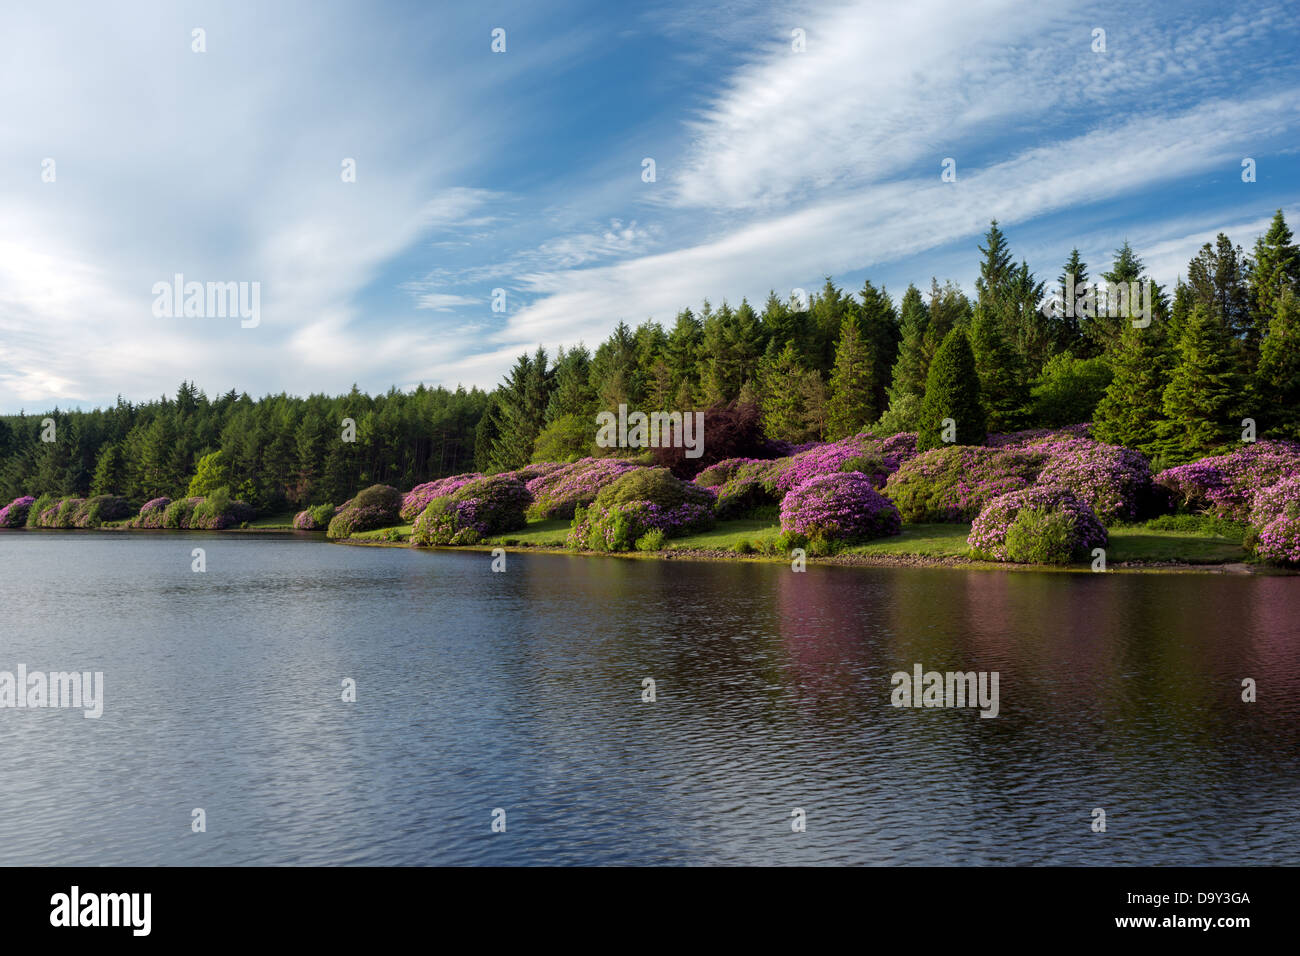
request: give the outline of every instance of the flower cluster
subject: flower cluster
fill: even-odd
[[[1000,495],[1032,486],[1049,457],[1041,450],[1014,447],[994,448],[955,445],[928,450],[905,461],[887,480],[884,491],[897,505],[904,519],[910,523],[971,521],[987,503]]]
[[[787,459],[778,460],[787,464],[774,471],[771,480],[777,493],[782,496],[814,477],[850,471],[866,474],[878,488],[883,486],[889,475],[898,470],[902,462],[915,455],[917,436],[903,433],[882,441],[865,432],[839,441],[822,444],[798,453]]]
[[[483,477],[478,473],[468,473],[435,480],[415,486],[404,496],[399,513],[401,518],[408,522],[413,522],[435,498],[448,496],[471,481]]]
[[[417,518],[413,527],[412,542],[421,545],[452,545],[475,544],[484,537],[522,528],[526,523],[525,511],[532,500],[526,485],[515,478],[503,474],[479,478],[462,486],[451,494],[434,499]]]
[[[1266,561],[1283,564],[1300,564],[1300,475],[1293,475],[1255,493],[1249,516],[1255,554]]]
[[[1009,536],[1025,524],[1021,517],[1045,516],[1063,519],[1064,538],[1060,555],[1049,554],[1048,560],[1058,556],[1070,557],[1107,544],[1108,538],[1106,531],[1091,508],[1071,490],[1060,487],[1033,487],[1000,495],[989,502],[981,511],[973,523],[967,542],[975,556],[1001,561],[1032,560],[1033,543],[1029,548],[1019,548],[1009,543]]]
[[[528,509],[528,517],[533,520],[555,518],[572,518],[577,508],[592,503],[600,490],[628,472],[643,467],[627,460],[618,458],[585,458],[575,462],[564,465],[528,481],[526,486],[534,501]]]
[[[595,504],[577,509],[566,543],[568,548],[615,552],[631,550],[642,537],[654,531],[662,532],[665,538],[710,528],[714,522],[712,506],[696,501],[684,501],[678,505],[665,506],[646,500],[632,500],[605,505]]]
[[[1155,476],[1156,484],[1169,490],[1176,506],[1186,510],[1207,512],[1217,517],[1240,521],[1247,520],[1254,494],[1260,489],[1269,487],[1283,478],[1300,473],[1300,443],[1284,441],[1257,441],[1228,454],[1204,458],[1188,464],[1166,469]]]
[[[327,503],[307,508],[296,515],[293,522],[293,526],[296,530],[315,531],[325,530],[330,522],[342,509]]]
[[[1037,478],[1037,485],[1066,487],[1089,505],[1103,522],[1135,519],[1151,495],[1152,475],[1148,460],[1142,453],[1124,447],[1097,442],[1086,438],[1054,439],[1032,443],[1028,448],[1047,455],[1047,461]]]
[[[164,516],[168,507],[171,503],[171,499],[166,497],[159,497],[150,500],[143,505],[137,515],[129,522],[132,528],[160,529],[164,527]]]
[[[1091,424],[1083,423],[1056,429],[1030,429],[1013,432],[990,434],[985,442],[988,447],[1001,448],[1005,447],[1016,448],[1025,448],[1041,444],[1089,438],[1091,434]]]
[[[55,500],[39,512],[35,522],[35,527],[66,529],[76,527],[75,523],[78,515],[86,503],[86,499],[78,498],[64,498]]]
[[[815,541],[832,541],[848,543],[901,533],[901,515],[893,502],[879,493],[870,477],[860,472],[848,472],[821,475],[810,478],[787,493],[781,501],[780,520],[783,533],[803,536]]]
[[[0,528],[22,528],[26,523],[29,511],[36,499],[31,496],[20,496],[12,501],[0,510]]]

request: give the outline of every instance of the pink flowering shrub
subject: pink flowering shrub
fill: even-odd
[[[0,510],[0,528],[20,528],[25,526],[29,512],[36,499],[32,496],[20,496]]]
[[[828,550],[836,544],[847,544],[901,533],[901,516],[895,504],[876,490],[875,483],[868,475],[858,472],[845,472],[815,476],[798,485],[786,494],[781,502],[780,519],[782,531],[788,540],[805,539],[817,550]]]
[[[36,527],[67,529],[75,527],[75,523],[79,510],[86,504],[86,499],[76,498],[55,499],[46,507],[40,511],[34,523]]]
[[[146,502],[141,508],[137,516],[130,521],[130,528],[160,529],[164,527],[164,518],[166,510],[171,503],[171,499],[166,497],[159,497]]]
[[[1250,539],[1256,556],[1273,563],[1291,565],[1300,563],[1300,474],[1293,475],[1257,492],[1254,497],[1249,516],[1250,526]]]
[[[1083,438],[1039,442],[1029,446],[1033,451],[1047,453],[1048,460],[1037,478],[1037,485],[1067,487],[1091,507],[1101,521],[1108,524],[1116,520],[1134,520],[1151,501],[1152,475],[1148,459],[1140,452],[1119,446],[1102,443]]]
[[[327,529],[329,523],[340,509],[336,509],[334,505],[328,503],[310,507],[298,513],[294,518],[293,527],[297,530],[318,531]]]
[[[527,511],[528,519],[572,518],[577,508],[592,503],[600,490],[630,471],[645,467],[621,458],[592,458],[588,457],[560,467],[528,481],[526,486],[533,500]]]
[[[1248,519],[1253,497],[1258,490],[1273,485],[1283,478],[1300,474],[1300,443],[1285,441],[1258,441],[1244,446],[1228,454],[1209,457],[1162,471],[1154,477],[1156,484],[1168,490],[1176,507],[1183,510],[1209,513],[1216,517],[1242,521]]]
[[[1034,487],[1007,493],[992,499],[974,520],[968,541],[973,555],[991,560],[1027,563],[1063,563],[1107,544],[1108,536],[1093,510],[1071,490],[1060,487]]]
[[[343,505],[329,522],[326,535],[331,539],[345,538],[356,532],[371,530],[398,523],[404,498],[394,487],[376,484],[364,489]]]
[[[640,539],[653,532],[657,540],[712,527],[714,520],[714,492],[690,481],[681,480],[665,467],[648,467],[630,471],[602,489],[589,506],[577,508],[566,543],[568,547],[604,551],[625,551],[635,547]]]
[[[985,443],[988,447],[1001,448],[1025,448],[1047,443],[1061,442],[1091,438],[1091,423],[1083,423],[1056,429],[1039,428],[1006,433],[1000,433],[989,435]]]
[[[907,460],[887,480],[884,491],[896,504],[904,520],[912,523],[929,522],[955,522],[972,520],[986,504],[1000,495],[1026,488],[1033,484],[1048,460],[1047,452],[1013,447],[997,448],[952,445],[928,450]]]
[[[407,522],[413,522],[434,498],[448,496],[468,483],[481,477],[480,473],[466,473],[436,480],[415,486],[404,497],[398,515]]]
[[[462,486],[451,494],[434,499],[417,518],[413,527],[412,542],[419,545],[473,545],[485,537],[523,528],[526,524],[525,512],[532,499],[525,483],[503,474],[479,478]]]

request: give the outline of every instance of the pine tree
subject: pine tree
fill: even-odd
[[[970,340],[980,387],[981,400],[987,416],[986,427],[993,432],[1011,431],[1021,427],[1025,417],[1029,398],[1029,390],[1021,358],[1006,340],[996,314],[980,304],[972,322]]]
[[[1163,394],[1167,381],[1167,372],[1161,349],[1161,339],[1149,328],[1135,328],[1129,321],[1120,333],[1120,340],[1110,359],[1113,378],[1095,412],[1092,432],[1099,440],[1138,449],[1152,455],[1158,450],[1159,428],[1164,418]]]
[[[879,430],[894,433],[901,431],[915,431],[916,419],[924,392],[929,362],[925,347],[926,334],[929,323],[929,311],[918,289],[910,284],[900,303],[900,344],[887,392],[887,410],[881,417]]]
[[[862,334],[872,358],[871,378],[872,382],[872,420],[886,408],[889,400],[888,391],[894,365],[897,360],[900,346],[901,334],[898,315],[887,292],[883,287],[878,291],[868,279],[864,284],[861,294],[863,300],[860,309]]]
[[[764,433],[767,437],[797,444],[817,439],[821,436],[825,418],[825,388],[818,373],[803,366],[793,342],[789,342],[777,353],[774,340],[760,365],[758,380],[758,401]]]
[[[1100,353],[1095,344],[1084,337],[1077,308],[1077,299],[1085,290],[1088,280],[1087,265],[1082,260],[1078,249],[1074,248],[1064,265],[1062,274],[1058,278],[1058,294],[1060,301],[1060,315],[1055,319],[1056,335],[1056,346],[1058,351],[1070,351],[1076,358],[1092,358]]]
[[[829,398],[827,410],[827,438],[834,440],[856,434],[874,419],[872,370],[873,357],[860,329],[857,318],[850,313],[843,320],[829,384]]]
[[[1267,232],[1256,240],[1249,283],[1249,296],[1255,316],[1255,326],[1262,331],[1270,325],[1277,312],[1278,304],[1285,291],[1290,290],[1300,296],[1300,248],[1293,241],[1293,236],[1279,208],[1275,214]]]
[[[952,419],[955,426],[955,443],[965,445],[982,444],[987,436],[985,412],[981,403],[980,382],[975,370],[975,359],[969,339],[964,331],[956,328],[948,333],[930,365],[925,394],[922,404],[918,434],[918,447],[923,450],[944,445],[944,419]]]
[[[1161,429],[1161,436],[1171,454],[1187,458],[1209,451],[1224,443],[1235,430],[1234,413],[1239,400],[1240,383],[1228,330],[1220,318],[1199,302],[1193,309],[1181,339],[1177,363],[1163,394],[1163,409],[1166,420]]]
[[[1219,233],[1213,247],[1207,242],[1189,263],[1188,278],[1196,302],[1202,305],[1224,326],[1230,339],[1237,341],[1246,366],[1253,369],[1258,357],[1259,333],[1254,324],[1254,312],[1250,306],[1249,277],[1250,267],[1240,247],[1234,246],[1225,234]]]
[[[1273,437],[1300,440],[1300,296],[1289,288],[1284,288],[1276,300],[1274,315],[1268,326],[1255,376],[1251,408],[1261,433]]]
[[[121,444],[116,443],[104,446],[98,458],[90,489],[91,495],[103,495],[107,494],[124,495],[126,490],[126,469]]]

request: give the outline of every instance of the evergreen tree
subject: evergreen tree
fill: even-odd
[[[849,313],[843,320],[833,368],[829,384],[829,398],[827,410],[827,438],[834,440],[856,434],[874,419],[872,370],[873,357],[860,329],[856,317]]]
[[[1254,325],[1254,313],[1250,305],[1249,278],[1250,267],[1239,245],[1234,247],[1226,234],[1219,233],[1213,247],[1207,242],[1188,265],[1188,281],[1196,302],[1204,306],[1224,327],[1230,339],[1237,339],[1245,364],[1252,369],[1258,357],[1259,332]]]
[[[1227,329],[1219,317],[1199,302],[1193,309],[1181,339],[1177,363],[1163,394],[1163,409],[1166,420],[1161,429],[1161,436],[1168,451],[1184,458],[1210,451],[1226,441],[1237,429],[1234,413],[1237,409],[1240,383]]]
[[[996,313],[978,305],[972,322],[970,340],[980,387],[981,400],[987,416],[986,425],[991,432],[1011,431],[1021,427],[1027,412],[1029,390],[1020,356],[1010,345],[1005,338]]]
[[[1075,247],[1064,265],[1062,273],[1058,278],[1058,294],[1060,302],[1060,314],[1056,319],[1056,346],[1058,351],[1068,351],[1080,359],[1094,358],[1099,352],[1094,343],[1084,337],[1076,301],[1086,288],[1088,281],[1087,265],[1081,258],[1079,250]]]
[[[787,341],[778,353],[773,339],[760,366],[758,381],[758,401],[764,433],[767,437],[797,444],[820,438],[825,420],[825,387],[818,372],[803,367],[793,341]]]
[[[1130,321],[1121,331],[1119,343],[1110,358],[1113,377],[1095,412],[1092,432],[1099,440],[1140,450],[1153,455],[1158,449],[1159,427],[1164,418],[1163,394],[1167,379],[1166,364],[1163,360],[1160,338],[1149,328],[1135,328]]]
[[[105,445],[99,456],[91,484],[90,492],[93,496],[110,494],[124,495],[126,491],[126,465],[120,444]]]
[[[944,445],[944,419],[952,419],[955,426],[955,443],[965,445],[982,444],[987,436],[985,412],[981,403],[980,384],[975,368],[975,358],[967,334],[960,329],[953,329],[945,337],[929,368],[926,390],[921,409],[917,448],[923,450]]]
[[[1267,232],[1256,239],[1249,282],[1249,295],[1255,318],[1253,325],[1262,331],[1269,326],[1276,315],[1279,301],[1288,289],[1300,296],[1300,248],[1293,241],[1293,236],[1279,208],[1275,214]]]
[[[1289,288],[1284,288],[1276,300],[1273,317],[1269,324],[1262,346],[1259,364],[1256,372],[1250,412],[1257,420],[1259,431],[1271,437],[1300,440],[1300,296]]]
[[[902,336],[898,315],[887,292],[883,287],[878,291],[868,279],[862,288],[861,323],[861,331],[872,360],[871,375],[872,420],[887,408],[889,399],[888,390],[894,365],[897,360]]]

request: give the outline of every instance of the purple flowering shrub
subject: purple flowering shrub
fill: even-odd
[[[974,556],[992,560],[1022,563],[1063,563],[1107,544],[1107,533],[1090,506],[1071,490],[1061,487],[1032,487],[999,495],[986,505],[973,522],[968,542]]]
[[[485,537],[523,528],[526,524],[525,512],[532,500],[526,485],[515,478],[502,474],[479,478],[462,486],[451,494],[434,499],[417,518],[413,527],[412,542],[419,545],[473,545]]]
[[[901,533],[901,515],[896,505],[878,491],[871,477],[861,472],[846,472],[821,475],[810,478],[788,492],[781,501],[780,520],[783,535],[787,541],[806,540],[815,551],[828,551],[840,544],[848,544]]]
[[[1003,448],[1025,448],[1045,444],[1091,438],[1091,423],[1083,423],[1055,429],[1041,428],[1005,433],[990,434],[985,443],[988,447]]]
[[[325,530],[337,511],[334,505],[328,503],[316,506],[312,506],[298,513],[294,518],[293,527],[297,530],[316,531]]]
[[[395,488],[385,485],[372,485],[360,492],[341,507],[329,522],[326,535],[333,540],[347,537],[357,532],[371,530],[398,523],[404,500],[402,495]]]
[[[76,498],[52,499],[49,504],[40,511],[34,523],[35,527],[66,529],[76,527],[75,523],[79,510],[86,504],[86,499]]]
[[[1208,513],[1216,517],[1240,521],[1247,520],[1255,493],[1276,483],[1281,479],[1300,473],[1300,443],[1285,441],[1257,441],[1227,454],[1209,457],[1162,471],[1155,476],[1155,484],[1168,490],[1176,507],[1182,510]]]
[[[771,460],[739,457],[722,460],[704,469],[695,477],[694,482],[702,487],[715,488],[722,485],[732,478],[745,465],[757,465],[763,468],[770,467],[775,463]]]
[[[1026,488],[1033,484],[1047,461],[1048,455],[1042,451],[1012,447],[996,448],[954,445],[925,451],[907,460],[887,480],[884,491],[896,504],[905,520],[912,523],[929,522],[955,522],[972,520],[987,503],[1000,495]]]
[[[1300,563],[1300,475],[1293,475],[1255,493],[1249,517],[1251,546],[1257,557],[1273,563],[1291,565]]]
[[[163,518],[163,527],[170,529],[188,529],[190,525],[190,519],[196,507],[203,499],[199,497],[174,499],[166,508]]]
[[[645,467],[621,458],[592,458],[588,457],[560,467],[528,481],[526,486],[533,499],[527,513],[528,519],[572,518],[577,507],[590,504],[603,488],[630,471]]]
[[[714,522],[714,494],[712,490],[681,479],[665,467],[648,467],[630,471],[602,489],[588,507],[578,506],[566,542],[569,548],[603,551],[625,551],[637,546],[638,542],[652,533],[657,543],[666,538],[712,527]]]
[[[194,530],[220,530],[244,523],[253,517],[254,511],[251,506],[243,502],[231,500],[227,489],[223,487],[198,500],[189,516],[188,527]]]
[[[1108,524],[1116,520],[1133,520],[1150,504],[1152,491],[1152,473],[1146,456],[1135,450],[1082,438],[1036,442],[1029,446],[1033,451],[1047,453],[1047,462],[1036,479],[1039,486],[1058,486],[1068,488],[1091,507],[1101,521]]]
[[[171,503],[171,499],[166,497],[153,498],[144,504],[136,517],[131,520],[130,528],[160,529],[164,527],[164,517],[166,510]]]
[[[25,526],[29,512],[36,499],[32,496],[19,496],[3,508],[0,508],[0,528],[20,528]]]
[[[415,486],[404,497],[398,514],[404,521],[413,522],[434,498],[448,496],[469,482],[482,477],[480,473],[467,473],[435,480]]]
[[[565,466],[563,462],[534,462],[512,471],[502,473],[526,484],[535,478],[544,477]]]

